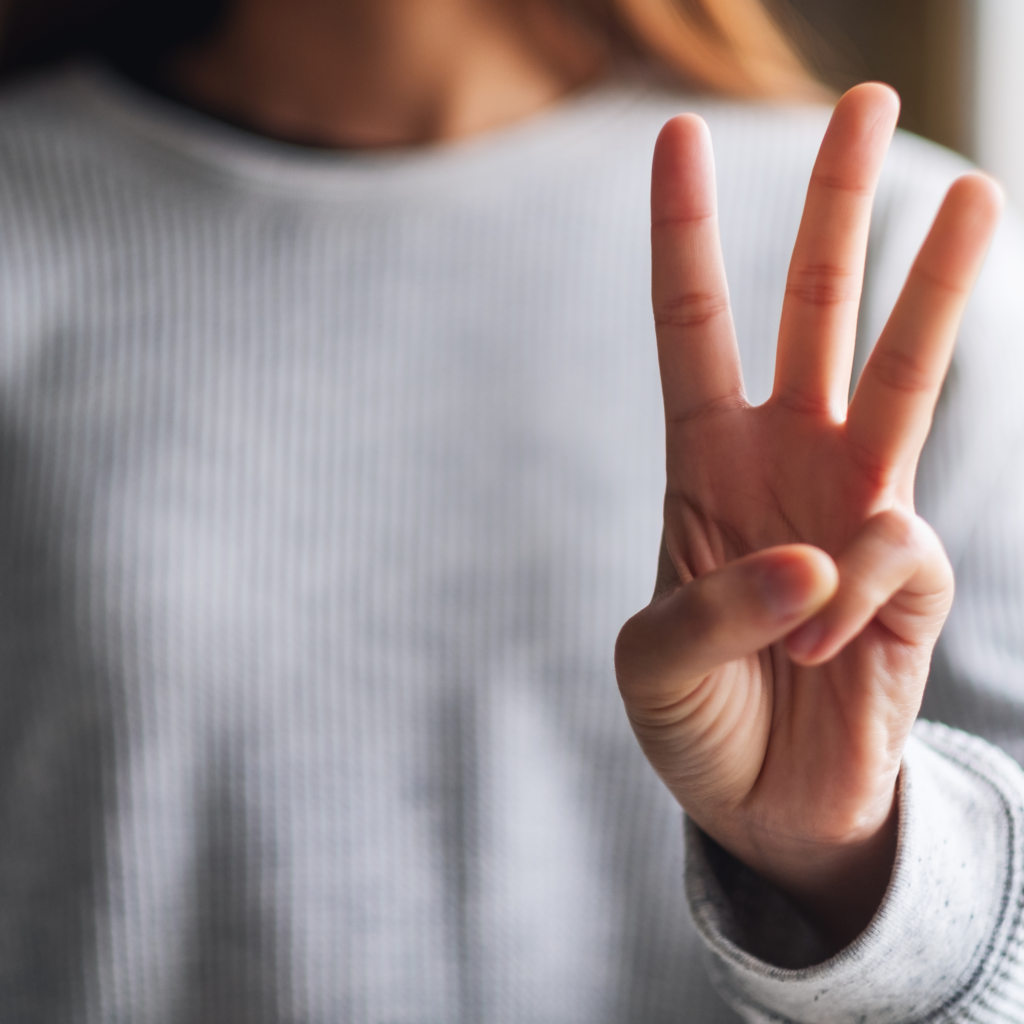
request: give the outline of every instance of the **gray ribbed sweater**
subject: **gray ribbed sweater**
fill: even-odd
[[[779,896],[693,834],[684,890],[682,817],[635,747],[614,687],[610,652],[620,623],[647,600],[656,563],[663,470],[661,409],[648,298],[647,192],[651,146],[662,121],[686,105],[708,117],[718,153],[724,243],[750,395],[767,395],[786,264],[824,113],[693,102],[634,82],[597,88],[532,121],[462,144],[397,155],[328,155],[267,143],[170,107],[94,70],[71,70],[7,93],[0,114],[0,1020],[24,1022],[400,1024],[715,1024],[738,1020],[708,980],[747,1021],[1024,1021],[1022,944],[1024,775],[994,747],[937,726],[919,729],[904,765],[899,865],[881,913],[853,947],[815,967],[815,936]],[[1024,423],[1023,247],[1004,228],[971,308],[919,480],[920,507],[944,536],[960,588],[925,710],[1024,756]],[[907,136],[896,141],[876,208],[861,349],[875,334],[957,161]]]

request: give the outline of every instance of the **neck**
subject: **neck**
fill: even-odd
[[[168,83],[186,101],[274,138],[332,147],[396,147],[462,138],[528,116],[600,73],[606,56],[597,42],[538,2],[493,0],[237,0],[219,31],[211,38],[172,58],[164,72]]]

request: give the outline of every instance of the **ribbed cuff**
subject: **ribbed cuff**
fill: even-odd
[[[812,929],[784,897],[743,868],[688,822],[687,836],[687,890],[692,916],[709,949],[709,972],[723,996],[747,1021],[800,1024],[909,1024],[927,1019],[989,1021],[1024,1020],[1024,969],[1020,965],[1024,815],[1024,772],[1005,754],[981,740],[942,726],[919,722],[906,749],[900,779],[900,831],[894,874],[879,910],[863,934],[834,957],[815,964],[820,946]]]

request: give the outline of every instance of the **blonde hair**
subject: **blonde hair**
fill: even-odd
[[[760,0],[575,0],[573,7],[593,25],[600,26],[612,46],[650,57],[693,87],[728,97],[821,100],[830,95],[824,85],[816,79],[777,20],[771,15]]]

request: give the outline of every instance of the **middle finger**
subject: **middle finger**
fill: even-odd
[[[790,266],[780,327],[773,400],[802,412],[830,415],[838,422],[845,416],[871,208],[880,171],[899,112],[898,96],[886,86],[870,82],[850,90],[838,102],[815,163]]]

